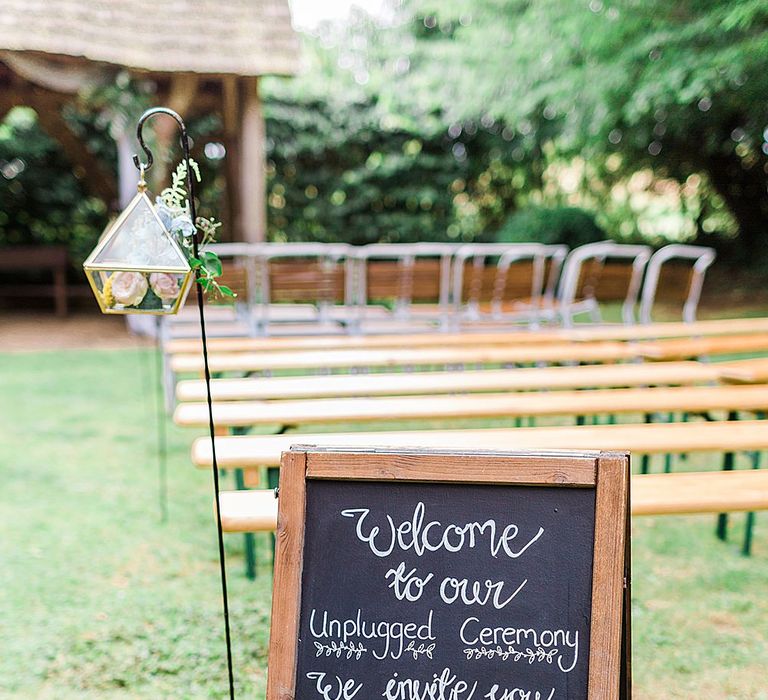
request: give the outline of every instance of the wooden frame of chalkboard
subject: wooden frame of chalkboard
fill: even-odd
[[[316,480],[340,482],[372,482],[514,486],[593,489],[595,493],[588,669],[588,700],[616,700],[629,697],[631,690],[628,594],[629,576],[629,455],[621,452],[578,451],[505,452],[375,448],[366,449],[305,446],[297,445],[282,456],[271,634],[269,648],[267,700],[294,700],[296,693],[303,576],[311,576],[311,569],[305,570],[304,554],[306,525],[307,483]]]

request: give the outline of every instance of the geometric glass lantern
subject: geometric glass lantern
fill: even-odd
[[[182,249],[159,217],[144,189],[140,185],[140,190],[128,206],[108,229],[84,263],[86,275],[102,312],[106,314],[175,314],[180,310],[188,293],[193,276],[190,265]]]

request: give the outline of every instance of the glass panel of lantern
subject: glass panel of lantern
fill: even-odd
[[[108,229],[84,263],[87,278],[103,313],[124,314],[133,313],[176,314],[184,303],[193,275],[187,258],[178,243],[162,223],[147,195],[141,191]]]

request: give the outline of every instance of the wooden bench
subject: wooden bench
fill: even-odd
[[[661,361],[692,358],[705,355],[768,351],[768,334],[747,334],[712,338],[665,339],[653,342],[628,343],[616,341],[607,341],[576,343],[572,342],[517,346],[488,346],[408,348],[406,336],[403,348],[358,350],[294,351],[263,353],[210,353],[209,362],[211,372],[243,372],[289,370],[346,369],[370,367],[405,367],[473,364],[554,363],[583,362],[588,363],[625,361],[640,358]],[[200,354],[179,354],[171,357],[170,366],[175,373],[200,373],[204,367]]]
[[[747,384],[764,383],[768,383],[768,358],[754,358],[752,359],[723,363],[720,369],[720,377],[721,381],[726,382]]]
[[[470,393],[498,391],[520,391],[654,385],[688,385],[707,382],[717,382],[723,369],[721,365],[684,361],[667,363],[569,366],[539,368],[493,369],[480,370],[383,373],[357,375],[343,374],[326,376],[266,377],[231,379],[213,379],[211,384],[212,396],[215,401],[229,401],[366,396],[388,396],[418,394]],[[201,380],[183,380],[177,383],[176,396],[180,402],[205,401],[207,397],[205,382]]]
[[[631,485],[631,511],[633,516],[735,512],[748,512],[768,509],[768,470],[745,471],[691,472],[668,474],[633,475]],[[231,533],[275,531],[277,523],[278,500],[273,489],[262,489],[245,491],[225,491],[220,494],[220,511],[223,531]]]
[[[1,249],[0,254],[0,273],[11,282],[0,286],[0,297],[51,297],[54,302],[56,315],[61,317],[66,316],[68,307],[66,273],[68,266],[68,250],[62,246],[16,246]],[[43,272],[52,274],[52,284],[30,283],[20,279],[15,275],[20,273]]]
[[[261,471],[257,465],[278,466],[282,452],[294,444],[348,446],[395,446],[477,448],[506,450],[517,449],[559,449],[619,449],[642,453],[656,452],[685,453],[693,451],[760,450],[768,447],[768,432],[764,421],[709,423],[704,431],[698,423],[585,426],[576,428],[548,428],[501,430],[497,429],[446,431],[371,433],[221,437],[216,439],[218,467],[236,469],[238,488],[261,485]],[[197,467],[211,467],[211,443],[209,439],[197,439],[193,445],[192,458]],[[255,561],[252,534],[246,533],[246,575],[251,579],[255,574]],[[717,535],[725,540],[728,517],[722,512],[718,519]],[[753,516],[749,516],[743,550],[748,553],[751,546]],[[733,456],[726,456],[723,468],[733,469]],[[269,477],[270,486],[277,486],[277,469]]]
[[[713,337],[670,339],[641,344],[640,351],[643,357],[648,360],[661,360],[684,359],[695,357],[711,355],[738,354],[768,351],[768,333],[752,334],[727,335]]]
[[[215,402],[213,406],[214,422],[220,427],[248,427],[260,425],[296,425],[374,421],[451,419],[455,418],[532,417],[563,415],[587,415],[666,412],[761,411],[768,409],[768,385],[710,386],[582,390],[574,391],[471,394],[458,396],[423,396],[311,399],[302,400]],[[174,420],[180,426],[208,426],[207,403],[181,403],[175,409]]]
[[[278,353],[211,353],[208,358],[211,372],[244,372],[290,370],[347,369],[374,367],[407,367],[476,364],[481,365],[544,362],[557,363],[572,362],[612,362],[635,359],[639,356],[632,346],[617,342],[578,344],[572,343],[515,347],[498,346],[409,348],[362,350],[301,351]],[[171,356],[170,367],[177,374],[202,372],[203,364],[200,354]]]
[[[443,347],[491,345],[543,344],[552,342],[573,341],[587,342],[625,340],[645,340],[665,338],[768,333],[768,318],[746,318],[708,320],[691,323],[667,322],[628,326],[624,325],[578,326],[572,329],[555,329],[493,332],[431,333],[390,334],[359,336],[290,336],[215,338],[209,339],[209,351],[214,352],[242,352],[333,349],[359,349],[439,346]],[[163,349],[171,354],[197,353],[201,351],[200,340],[190,339],[169,340]]]
[[[715,421],[703,425],[699,423],[620,424],[612,425],[520,428],[501,428],[330,433],[299,433],[272,435],[221,436],[216,438],[217,463],[220,468],[231,469],[279,465],[281,454],[295,444],[358,447],[364,446],[448,448],[462,449],[477,448],[502,450],[527,449],[573,449],[630,450],[635,454],[664,454],[668,453],[757,451],[768,449],[768,422],[759,420]],[[207,437],[194,440],[191,453],[193,464],[199,468],[211,468],[211,440]]]

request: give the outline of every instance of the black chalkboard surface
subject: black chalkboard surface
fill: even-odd
[[[594,453],[568,455],[471,453],[327,451],[291,452],[282,479],[276,576],[268,699],[399,700],[541,700],[620,697],[599,691],[589,677],[602,672],[605,659],[596,659],[592,625],[603,599],[595,594],[595,574],[604,584],[606,556],[621,561],[613,570],[623,574],[624,542],[621,536],[614,552],[607,552],[596,528],[609,526],[623,533],[626,516],[626,492],[615,496],[620,522],[609,525],[598,513],[599,456]],[[598,612],[614,616],[612,635],[597,631],[603,654],[617,656],[621,639],[621,580],[613,581],[612,609]],[[619,689],[618,663],[613,666],[614,681],[598,687]],[[286,489],[302,482],[301,498],[289,498]],[[284,623],[292,630],[286,640]]]

